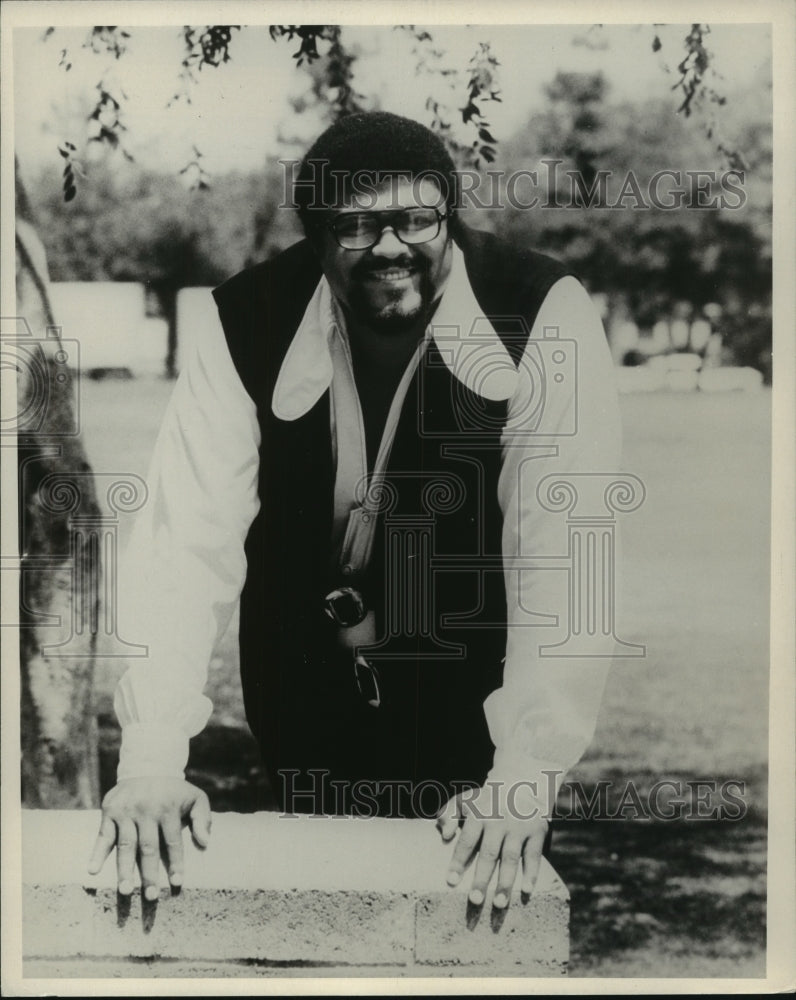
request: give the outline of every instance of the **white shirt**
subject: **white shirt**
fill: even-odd
[[[246,578],[244,541],[259,507],[257,488],[260,435],[255,406],[239,379],[219,322],[185,344],[186,361],[165,414],[148,477],[150,499],[138,516],[122,567],[119,606],[120,632],[127,640],[149,646],[147,658],[133,661],[118,686],[114,704],[123,731],[118,777],[182,775],[188,758],[188,740],[204,728],[213,706],[202,693],[214,648],[227,627]],[[612,361],[599,316],[583,287],[572,277],[562,278],[550,289],[536,318],[522,363],[517,370],[488,321],[472,324],[481,314],[456,247],[451,274],[426,338],[411,360],[392,407],[379,455],[386,462],[402,395],[431,336],[454,376],[489,398],[508,398],[508,421],[501,437],[502,463],[497,495],[504,520],[502,545],[504,557],[567,553],[567,527],[563,515],[543,510],[536,497],[536,484],[549,474],[620,471],[620,424]],[[592,741],[614,639],[604,639],[605,657],[544,658],[538,647],[566,634],[566,573],[552,570],[506,570],[507,650],[502,686],[485,700],[485,714],[496,750],[489,780],[533,782],[542,808],[548,809],[549,772],[555,772],[555,789]],[[339,389],[348,377],[340,365],[351,364],[340,347],[341,325],[324,278],[310,302],[280,370],[271,406],[281,419],[297,419],[332,386],[331,423],[336,456],[335,513],[337,525],[357,507],[350,493],[365,460],[361,412]],[[555,384],[547,371],[542,433],[528,434],[529,422],[539,418],[539,344],[554,326],[561,341],[575,341],[572,375]],[[490,360],[490,379],[479,379],[479,351]],[[559,632],[550,626],[538,615],[558,616]]]

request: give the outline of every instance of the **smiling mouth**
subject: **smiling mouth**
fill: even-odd
[[[379,282],[396,282],[410,278],[416,271],[416,269],[402,268],[391,268],[382,270],[368,272],[366,276],[366,280],[373,280]]]

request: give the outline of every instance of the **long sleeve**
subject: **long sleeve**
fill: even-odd
[[[599,657],[553,657],[540,655],[540,647],[564,639],[568,622],[567,575],[562,566],[568,547],[566,516],[543,509],[537,497],[537,485],[549,474],[612,473],[620,471],[621,433],[613,366],[600,319],[585,289],[571,276],[555,283],[540,309],[520,370],[519,386],[509,405],[509,417],[503,439],[503,463],[497,492],[504,517],[503,546],[508,612],[507,649],[503,685],[486,699],[485,712],[496,751],[489,780],[509,785],[521,783],[545,814],[551,808],[565,773],[579,760],[592,740],[614,644],[613,637],[603,637]],[[522,569],[510,567],[514,557],[552,557],[544,568]],[[540,358],[544,359],[545,396],[542,417],[539,421]],[[545,327],[556,329],[559,342],[545,338]]]
[[[245,391],[232,361],[209,293],[207,313],[215,319],[185,343],[186,359],[166,412],[147,478],[149,498],[137,517],[121,568],[119,595],[119,621],[126,640],[148,646],[148,656],[132,659],[116,690],[114,705],[123,733],[117,778],[158,775],[182,775],[188,756],[188,740],[204,728],[213,706],[202,693],[214,648],[227,628],[246,576],[245,537],[259,507],[257,487],[259,434],[255,405]]]

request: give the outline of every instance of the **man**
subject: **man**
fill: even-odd
[[[182,779],[189,739],[205,725],[211,706],[201,693],[212,652],[240,595],[241,676],[247,716],[283,809],[361,815],[436,815],[443,839],[458,837],[447,877],[454,885],[477,854],[470,899],[479,906],[497,865],[496,907],[506,907],[521,863],[523,890],[533,889],[557,786],[591,739],[605,677],[605,659],[544,659],[537,629],[566,619],[564,574],[513,570],[512,559],[566,549],[560,518],[543,511],[535,487],[548,474],[618,469],[618,419],[610,359],[599,319],[582,286],[549,257],[513,249],[460,223],[454,165],[439,139],[417,123],[382,112],[345,117],[321,136],[302,162],[294,192],[307,238],[265,264],[244,271],[214,291],[224,332],[195,345],[178,383],[159,439],[149,481],[151,496],[132,541],[130,618],[150,657],[124,675],[115,700],[123,735],[117,786],[107,794],[90,870],[97,872],[116,843],[120,892],[131,892],[137,857],[146,896],[156,898],[159,836],[164,839],[171,884],[182,880],[181,824],[189,823],[197,843],[207,843],[210,813],[205,795]]]

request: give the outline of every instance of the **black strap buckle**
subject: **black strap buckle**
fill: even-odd
[[[330,592],[325,598],[324,609],[326,614],[341,627],[351,627],[362,622],[367,614],[367,610],[364,599],[361,593],[352,587],[341,587]]]

